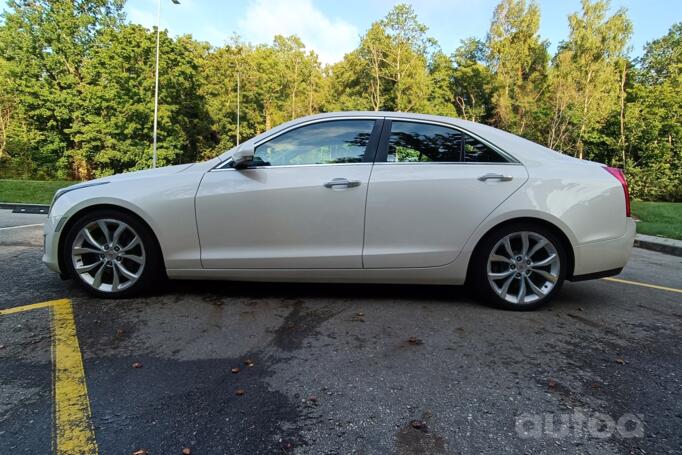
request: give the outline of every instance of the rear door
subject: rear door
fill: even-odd
[[[257,145],[255,149],[255,159],[260,164],[247,169],[236,170],[228,165],[208,172],[202,180],[196,198],[196,213],[201,246],[201,259],[204,268],[362,268],[362,251],[366,194],[382,120],[372,118],[323,120],[290,129]]]
[[[448,125],[420,121],[384,120],[384,132],[370,180],[367,200],[363,262],[364,268],[401,268],[442,266],[453,261],[458,255],[475,228],[500,204],[527,180],[527,173],[524,167],[482,140]]]

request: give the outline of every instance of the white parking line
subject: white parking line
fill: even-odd
[[[7,230],[23,228],[31,227],[42,226],[45,224],[43,223],[39,223],[41,224],[33,224],[16,226],[4,227],[0,228],[0,230]]]

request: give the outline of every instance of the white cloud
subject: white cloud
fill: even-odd
[[[344,54],[350,51],[358,45],[359,33],[355,26],[338,18],[329,18],[312,4],[312,0],[257,0],[248,7],[244,16],[238,21],[238,32],[248,41],[255,43],[270,43],[275,35],[298,35],[306,45],[317,53],[322,63],[333,63],[341,60]]]

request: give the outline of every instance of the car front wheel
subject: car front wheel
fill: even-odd
[[[159,276],[160,262],[155,240],[147,227],[136,218],[126,213],[109,210],[103,210],[87,214],[71,226],[65,241],[63,251],[63,261],[70,276],[90,293],[98,297],[111,298],[129,297],[147,288]]]
[[[528,310],[537,308],[549,302],[562,286],[566,275],[567,263],[565,250],[562,243],[551,230],[531,224],[517,224],[501,228],[484,238],[474,260],[474,284],[478,295],[486,301],[502,308],[517,310]]]

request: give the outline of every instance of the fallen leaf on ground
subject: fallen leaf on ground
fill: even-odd
[[[626,363],[626,361],[622,358],[617,358],[615,359],[616,363],[623,365],[627,364]]]
[[[423,344],[423,341],[420,339],[416,337],[413,336],[408,339],[408,342],[413,345],[419,345]]]
[[[410,423],[411,426],[416,429],[421,430],[425,428],[426,427],[426,423],[424,421],[416,420],[412,420]]]
[[[231,372],[235,374],[240,372],[241,371],[239,367],[236,367],[231,369]]]
[[[136,362],[132,364],[132,368],[142,368],[143,366],[143,364],[138,362]]]
[[[239,396],[243,396],[245,394],[245,390],[243,389],[239,388],[235,390],[235,395]]]

